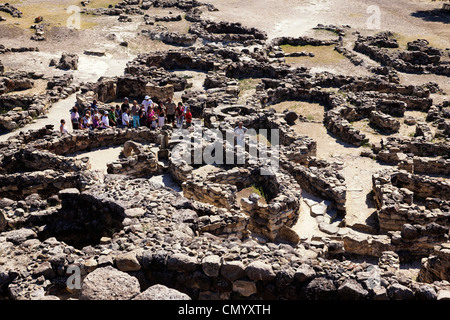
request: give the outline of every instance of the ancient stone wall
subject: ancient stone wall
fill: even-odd
[[[450,249],[449,242],[440,244],[440,246],[436,246],[433,254],[426,258],[422,260],[422,267],[420,271],[418,276],[418,280],[422,282],[431,283],[435,281],[443,281],[441,280],[449,281],[450,279],[448,271],[450,267]]]

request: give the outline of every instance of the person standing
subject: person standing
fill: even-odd
[[[139,112],[140,108],[136,100],[134,100],[131,109],[131,114],[133,122],[133,128],[137,128],[140,126],[139,119]]]
[[[144,107],[145,112],[147,113],[150,107],[152,106],[153,102],[150,98],[151,97],[147,95],[142,102],[141,105],[145,106]]]
[[[121,106],[121,111],[123,115],[125,109],[129,109],[130,107],[129,103],[129,99],[126,97],[125,96],[124,101]]]
[[[185,116],[186,122],[186,127],[189,128],[191,126],[192,122],[192,114],[190,110],[190,107],[187,107]]]
[[[147,124],[149,128],[153,130],[156,129],[157,124],[156,121],[156,115],[154,109],[151,107],[150,107],[147,113]]]
[[[71,114],[71,121],[73,130],[75,130],[79,129],[79,122],[80,116],[78,112],[78,109],[75,105],[72,109]]]
[[[167,123],[172,125],[173,126],[175,125],[175,121],[176,105],[172,100],[173,99],[169,98],[167,100],[166,107]]]
[[[165,105],[164,107],[163,103],[159,103],[161,104],[159,105],[156,112],[158,116],[158,125],[161,129],[164,125],[165,121]]]
[[[182,128],[185,114],[185,112],[181,102],[179,102],[176,110],[177,126],[178,128]]]
[[[147,120],[147,111],[146,113],[144,105],[141,104],[138,114],[139,116],[139,122],[140,126],[146,126]]]
[[[60,132],[63,134],[68,133],[68,130],[64,119],[61,119],[60,124],[61,124],[60,127]]]
[[[91,104],[91,108],[95,110],[99,109],[98,108],[98,105],[97,100],[93,100],[93,103]]]
[[[248,129],[244,127],[242,122],[239,122],[238,126],[234,129],[236,140],[237,145],[244,147],[244,143],[245,133],[246,133]]]
[[[116,105],[116,107],[115,112],[117,121],[117,125],[121,125],[122,123],[122,114],[123,112],[121,110],[119,105]]]
[[[129,109],[125,109],[122,115],[122,126],[126,128],[130,127],[130,119],[128,113],[129,113]]]

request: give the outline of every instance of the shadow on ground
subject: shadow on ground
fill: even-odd
[[[443,23],[448,24],[450,23],[450,12],[446,12],[440,9],[432,9],[434,10],[418,11],[411,13],[411,16],[418,18],[420,18],[425,21],[434,22],[439,22]]]

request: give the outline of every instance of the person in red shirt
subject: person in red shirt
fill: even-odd
[[[190,110],[190,107],[187,107],[185,115],[186,122],[186,126],[188,129],[191,125],[192,121],[192,114]]]

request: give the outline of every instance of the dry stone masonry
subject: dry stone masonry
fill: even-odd
[[[76,105],[83,111],[96,99],[100,110],[109,110],[110,104],[126,97],[135,100],[150,95],[157,104],[178,94],[184,104],[190,107],[195,121],[190,129],[181,134],[170,124],[154,130],[144,127],[78,131],[62,134],[51,125],[16,134],[0,144],[0,298],[19,300],[58,299],[146,300],[150,299],[211,300],[243,299],[376,300],[444,299],[450,290],[449,275],[450,186],[449,181],[450,111],[448,101],[435,103],[435,95],[443,91],[437,84],[407,85],[400,83],[401,73],[449,75],[449,64],[444,52],[421,39],[409,42],[406,50],[400,50],[398,41],[388,32],[358,37],[352,49],[343,39],[353,32],[350,26],[318,25],[315,29],[331,31],[336,38],[326,40],[309,37],[280,37],[269,40],[266,32],[237,23],[205,20],[201,12],[218,10],[212,5],[194,0],[179,1],[165,0],[146,1],[126,0],[107,8],[93,8],[90,1],[83,1],[83,14],[112,16],[123,23],[143,21],[141,33],[174,46],[171,50],[142,53],[128,63],[122,75],[74,85],[73,71],[78,69],[79,56],[68,52],[50,64],[66,73],[49,78],[37,73],[6,69],[0,61],[0,130],[8,132],[24,126],[46,113],[53,103],[76,93]],[[323,106],[323,124],[329,134],[348,148],[361,148],[362,154],[390,167],[372,174],[373,213],[364,228],[347,227],[351,191],[344,172],[345,162],[334,158],[321,159],[315,139],[295,133],[294,126],[313,122],[294,111],[277,112],[272,106],[287,101],[311,102]],[[286,57],[314,57],[301,46],[332,47],[358,67],[365,67],[369,76],[343,75],[286,64]],[[268,149],[265,142],[247,134],[247,143],[243,148],[228,141],[213,142],[215,135],[231,134],[240,121],[250,130],[268,129],[268,142],[276,129],[279,140],[277,152],[270,150],[270,157],[254,157],[253,151],[260,155]],[[111,159],[104,170],[92,170],[90,157],[72,157],[76,154],[107,147],[122,147],[119,159]],[[187,70],[205,73],[203,88],[191,90],[189,80],[173,72]],[[363,119],[383,134],[381,142],[374,142],[353,124]],[[294,229],[307,216],[317,222],[317,232],[310,239]],[[81,288],[67,291],[67,282],[73,265],[81,269]],[[190,23],[188,32],[172,32],[154,22],[177,23],[184,19]],[[416,279],[405,276],[402,264],[421,261]],[[195,161],[195,149],[203,154],[215,146],[215,162]],[[245,163],[225,162],[226,150],[239,151]],[[243,95],[242,81],[253,77],[257,83],[248,96]],[[31,95],[25,93],[39,81],[45,81],[45,92]],[[36,49],[0,47],[0,54],[15,54]],[[13,5],[0,5],[0,10],[19,18],[21,14]],[[152,8],[174,8],[175,14],[155,16]],[[426,120],[404,117],[411,111],[426,113]],[[399,133],[407,125],[416,130],[410,137],[402,137]],[[178,189],[155,182],[156,178],[173,180]],[[283,45],[298,46],[300,51],[286,55]]]

